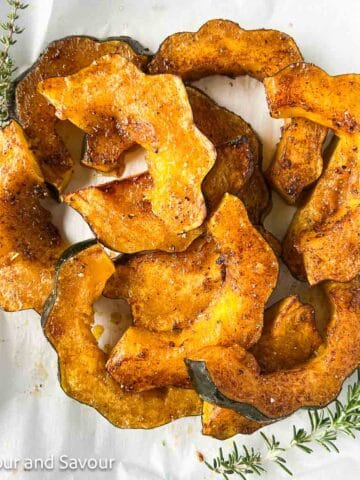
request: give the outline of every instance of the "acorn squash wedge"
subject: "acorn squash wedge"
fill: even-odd
[[[312,64],[301,62],[290,65],[277,73],[264,79],[264,84],[271,115],[275,118],[302,117],[325,126],[334,130],[337,135],[341,136],[345,134],[356,135],[360,134],[360,107],[358,101],[358,94],[360,87],[360,74],[346,74],[334,76],[330,76],[322,69]]]
[[[47,301],[42,317],[42,321],[45,334],[58,353],[61,385],[64,391],[71,397],[96,409],[118,428],[151,428],[168,422],[179,417],[199,414],[201,410],[201,402],[193,390],[167,389],[159,389],[138,394],[124,392],[105,370],[107,356],[98,346],[91,329],[93,321],[93,310],[92,305],[101,294],[107,280],[114,272],[113,263],[101,247],[92,240],[73,245],[63,254],[56,268],[56,272],[54,289]]]
[[[129,328],[113,350],[107,364],[107,369],[113,377],[127,389],[136,391],[147,390],[155,387],[168,385],[189,386],[189,381],[183,360],[190,352],[195,351],[206,345],[229,345],[237,343],[245,348],[251,347],[260,338],[262,327],[263,308],[277,280],[278,266],[276,258],[271,248],[249,221],[245,208],[239,199],[229,194],[225,194],[224,198],[206,225],[207,236],[214,245],[215,252],[210,259],[220,267],[220,276],[217,267],[213,266],[219,288],[215,289],[208,303],[188,327],[177,331],[165,332],[152,332],[142,327],[134,326]],[[155,262],[156,254],[143,255],[140,260],[148,264],[149,272],[154,274],[153,290],[149,297],[156,292],[158,268]],[[183,256],[185,264],[192,261],[192,255]],[[198,255],[193,255],[194,260],[198,260]],[[169,258],[170,264],[174,258]]]
[[[289,65],[302,60],[302,56],[294,40],[284,33],[274,30],[244,30],[236,23],[226,20],[210,20],[196,32],[183,32],[174,34],[165,39],[160,48],[148,66],[150,73],[171,73],[179,75],[185,80],[193,80],[216,74],[232,76],[249,75],[261,81],[266,77],[273,75]],[[302,190],[312,184],[321,174],[322,166],[321,149],[327,129],[300,118],[289,122],[288,126],[283,129],[279,148],[267,173],[268,178],[278,192],[290,203],[295,203]],[[304,158],[304,151],[308,152]]]
[[[160,219],[152,213],[150,203],[146,198],[146,192],[153,187],[148,173],[131,179],[116,181],[103,185],[85,188],[64,196],[64,200],[80,213],[89,224],[101,242],[113,249],[125,253],[132,253],[145,250],[184,251],[203,231],[202,227],[178,236]],[[269,206],[269,194],[259,167],[260,144],[255,133],[242,118],[219,106],[200,90],[188,86],[187,91],[195,122],[200,131],[212,141],[216,148],[217,156],[215,164],[203,181],[202,188],[209,216],[215,209],[225,192],[239,196],[244,202],[252,223],[258,223]],[[106,216],[107,222],[102,221]]]
[[[9,125],[0,130],[0,263],[0,307],[7,311],[14,311],[32,308],[41,313],[43,304],[51,290],[55,265],[58,258],[67,245],[61,238],[59,232],[51,222],[51,215],[41,204],[41,200],[45,198],[48,194],[40,169],[20,125],[13,120]]]
[[[176,234],[170,226],[152,212],[151,203],[146,198],[146,193],[152,189],[153,183],[150,174],[146,173],[139,176],[84,188],[64,196],[64,201],[80,213],[90,226],[101,243],[114,250],[125,253],[133,253],[145,250],[184,251],[203,231],[203,227],[181,234]]]
[[[290,226],[284,241],[284,258],[293,274],[301,278],[306,277],[312,285],[327,279],[341,282],[348,281],[355,277],[360,270],[360,244],[359,239],[360,225],[360,111],[357,102],[360,91],[360,75],[352,74],[332,77],[316,66],[302,63],[287,68],[278,74],[265,80],[265,84],[269,106],[273,116],[303,116],[333,129],[339,138],[324,172],[305,204],[296,214]]]
[[[213,168],[204,179],[202,189],[210,212],[214,210],[225,192],[238,196],[243,201],[251,221],[255,224],[259,224],[270,206],[270,195],[261,170],[262,146],[252,127],[239,116],[223,107],[218,105],[200,90],[193,87],[187,87],[187,93],[192,110],[195,124],[204,135],[209,138],[216,148],[217,152],[217,159]],[[244,143],[248,143],[248,152]]]
[[[214,146],[196,127],[193,121],[192,113],[182,81],[174,75],[145,75],[132,63],[118,54],[104,56],[74,75],[47,79],[39,84],[38,89],[55,107],[60,118],[69,120],[87,133],[98,130],[106,119],[112,119],[128,132],[134,142],[144,147],[147,152],[146,159],[153,184],[151,189],[146,192],[146,198],[150,201],[153,213],[171,227],[174,232],[180,234],[199,227],[206,216],[205,202],[201,190],[201,184],[205,176],[215,163],[216,155]]]
[[[319,178],[323,170],[323,160],[322,151],[327,135],[328,130],[320,125],[305,119],[299,118],[295,118],[291,120],[287,119],[282,129],[282,134],[273,159],[266,171],[265,176],[276,191],[285,199],[288,204],[295,204],[302,196],[303,192],[311,187],[314,182]]]
[[[198,352],[196,357],[186,360],[189,373],[195,388],[204,400],[229,408],[253,420],[264,422],[270,422],[286,416],[303,407],[323,407],[335,399],[339,392],[344,381],[360,364],[360,332],[358,324],[360,315],[360,280],[357,278],[347,283],[328,282],[325,288],[332,311],[324,341],[316,351],[316,355],[306,362],[291,369],[266,374],[262,374],[254,356],[239,346],[225,347],[215,347]]]
[[[145,255],[125,256],[117,263],[115,273],[109,280],[104,291],[105,296],[111,298],[123,298],[130,304],[134,325],[155,332],[177,330],[189,327],[199,315],[207,307],[215,293],[223,285],[222,268],[215,242],[209,238],[204,237],[196,240],[183,252],[179,253],[150,252]]]
[[[80,36],[70,36],[51,43],[42,54],[37,62],[21,77],[17,83],[15,94],[15,112],[16,116],[23,127],[38,160],[45,180],[61,191],[66,186],[72,173],[73,161],[57,131],[58,120],[55,115],[55,110],[37,90],[38,83],[46,78],[59,76],[70,75],[87,66],[95,59],[109,53],[118,53],[140,67],[144,66],[148,58],[142,54],[141,46],[126,37],[102,41],[90,37]],[[91,151],[87,153],[85,162],[91,164],[93,156],[97,162],[102,153],[103,144],[96,143],[96,139],[91,138],[89,141],[91,145]],[[110,132],[113,126],[108,126]]]
[[[316,327],[314,310],[310,305],[301,303],[298,297],[294,295],[281,300],[265,311],[264,318],[264,327],[260,339],[250,350],[258,362],[263,373],[268,373],[295,367],[308,360],[313,353],[319,346],[322,341]],[[202,417],[202,430],[203,434],[222,439],[228,438],[239,433],[246,434],[252,433],[266,424],[257,422],[241,415],[230,409],[226,409],[204,401]]]

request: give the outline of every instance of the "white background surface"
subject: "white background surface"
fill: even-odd
[[[201,451],[210,461],[220,445],[226,451],[232,441],[222,442],[200,436],[200,419],[184,419],[151,431],[117,430],[95,411],[68,398],[58,386],[56,354],[42,335],[38,316],[31,311],[12,314],[0,314],[0,459],[67,455],[80,458],[99,457],[116,458],[115,467],[111,472],[61,472],[57,469],[47,472],[25,472],[21,469],[7,473],[0,470],[0,479],[58,479],[179,480],[198,480],[219,478],[198,461],[196,452]],[[85,34],[101,37],[116,35],[130,35],[154,51],[167,35],[177,31],[198,29],[202,23],[211,18],[226,18],[238,22],[245,28],[273,28],[283,30],[295,38],[306,60],[315,63],[332,74],[360,71],[360,2],[356,0],[316,0],[126,0],[30,0],[31,6],[22,13],[20,23],[26,28],[14,50],[15,60],[21,71],[30,65],[49,41],[68,35]],[[259,132],[265,147],[265,159],[270,157],[278,137],[280,123],[269,119],[262,86],[247,78],[238,79],[230,86],[229,79],[211,78],[199,82],[216,100],[244,116]],[[360,440],[342,438],[338,443],[341,454],[329,454],[317,448],[311,457],[296,450],[287,457],[297,480],[334,480],[340,478],[355,480],[360,478]],[[54,207],[57,224],[63,228],[72,241],[90,237],[88,228],[76,215],[62,206]],[[285,443],[290,439],[292,425],[307,425],[306,412],[299,412],[287,420],[267,428],[267,433],[273,433]],[[267,223],[279,236],[286,226],[283,213],[273,213]],[[284,274],[276,298],[294,290],[294,283]],[[262,445],[258,433],[250,437],[236,436],[237,443],[253,446]],[[264,478],[281,480],[288,477],[275,467]],[[102,301],[96,311],[114,310]],[[76,184],[89,180],[89,173],[83,173]],[[2,20],[6,10],[5,1],[1,0],[0,11]]]

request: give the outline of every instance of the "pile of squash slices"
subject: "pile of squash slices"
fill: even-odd
[[[223,440],[237,433],[250,433],[303,407],[322,407],[336,398],[345,379],[360,365],[360,74],[331,76],[313,64],[305,63],[293,38],[276,30],[245,30],[229,20],[211,20],[194,33],[177,33],[166,38],[154,56],[126,36],[103,41],[78,35],[52,42],[32,68],[16,82],[13,120],[0,131],[0,307],[6,311],[33,309],[42,315],[43,331],[58,353],[61,387],[73,398],[95,408],[118,428],[152,428],[185,416],[202,415],[203,433]],[[215,102],[190,82],[214,74],[230,76],[250,75],[264,84],[271,117],[284,119],[280,141],[270,167],[262,173],[262,146],[256,133],[245,120]],[[94,304],[101,294],[112,299],[125,299],[130,306],[133,322],[109,354],[101,349],[92,332]],[[118,179],[64,194],[75,164],[58,130],[62,120],[69,121],[86,134],[82,165]],[[266,309],[267,302],[278,281],[280,256],[296,278],[317,286],[328,317],[320,334],[314,307],[293,294]],[[41,200],[52,194],[81,214],[97,238],[69,246],[52,223],[50,214]],[[298,209],[281,244],[261,225],[270,208],[270,187]],[[147,172],[124,179],[124,153],[138,144],[146,151]],[[325,151],[323,147],[330,130],[334,135]]]

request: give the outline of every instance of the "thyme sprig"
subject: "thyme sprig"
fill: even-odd
[[[16,69],[13,60],[9,54],[10,47],[16,43],[16,35],[22,34],[23,30],[16,23],[19,17],[19,10],[23,10],[28,6],[19,0],[6,0],[10,8],[6,21],[0,23],[3,33],[0,37],[0,42],[2,46],[0,53],[0,126],[1,128],[5,126],[9,123],[9,106],[11,99],[13,85],[11,81],[12,76]]]
[[[237,443],[233,442],[233,449],[225,456],[221,447],[217,457],[213,459],[213,463],[205,462],[208,468],[214,472],[220,474],[224,480],[229,480],[229,476],[236,475],[243,480],[247,480],[251,474],[260,476],[266,472],[269,464],[275,463],[291,476],[292,472],[288,467],[284,455],[292,448],[296,447],[309,454],[314,450],[308,445],[316,443],[329,451],[339,451],[335,443],[340,433],[354,437],[356,432],[360,430],[360,374],[358,373],[358,381],[348,387],[346,400],[343,404],[340,400],[335,400],[335,409],[328,408],[324,409],[312,409],[308,411],[310,425],[308,431],[303,428],[297,429],[294,425],[292,439],[286,446],[282,446],[275,436],[268,437],[261,431],[260,434],[264,441],[264,448],[259,450],[250,449],[243,445],[240,453]]]

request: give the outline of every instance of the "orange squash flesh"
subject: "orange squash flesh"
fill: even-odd
[[[358,101],[358,93],[360,89],[360,74],[349,74],[333,76],[328,75],[324,70],[312,64],[304,63],[295,63],[280,71],[274,75],[264,79],[264,84],[271,115],[275,118],[302,117],[332,129],[341,137],[345,134],[357,136],[360,132],[360,107]]]
[[[188,101],[185,88],[180,79],[172,75],[145,76],[135,65],[119,55],[105,55],[90,66],[71,76],[48,79],[39,84],[39,90],[55,107],[60,118],[69,120],[87,133],[91,133],[102,125],[104,119],[112,118],[127,131],[133,140],[147,150],[146,158],[153,185],[146,195],[151,204],[152,212],[173,229],[174,233],[183,233],[201,226],[206,214],[205,202],[201,190],[202,180],[215,163],[216,156],[214,147],[204,135],[194,125],[191,108]]]
[[[60,190],[63,190],[70,179],[73,167],[73,161],[71,157],[57,132],[58,120],[55,115],[55,110],[37,90],[38,83],[44,79],[52,77],[70,75],[87,66],[94,60],[106,54],[113,53],[118,53],[142,68],[147,63],[147,57],[136,52],[127,41],[120,40],[111,40],[102,42],[92,38],[83,36],[71,36],[52,42],[47,48],[33,67],[21,77],[16,87],[15,100],[16,116],[23,127],[38,160],[45,180]]]
[[[271,248],[251,224],[248,219],[245,209],[239,198],[226,194],[216,211],[207,223],[207,234],[215,243],[218,255],[215,261],[221,268],[222,283],[210,300],[208,305],[190,326],[178,332],[152,332],[140,327],[130,327],[114,349],[107,364],[108,371],[124,388],[139,391],[167,385],[188,386],[189,382],[183,360],[188,353],[207,345],[229,345],[237,343],[247,348],[251,347],[261,335],[263,310],[264,305],[276,283],[278,271],[276,258]],[[148,258],[145,254],[142,261],[147,262]],[[149,259],[152,268],[153,255]]]
[[[221,288],[222,280],[221,264],[217,261],[219,257],[219,253],[214,242],[208,238],[200,238],[192,243],[185,252],[171,254],[160,252],[148,253],[145,258],[142,254],[121,259],[116,268],[116,272],[109,280],[104,291],[105,296],[111,298],[124,298],[130,304],[134,326],[157,332],[163,332],[190,327],[201,312],[205,310],[217,290]]]
[[[104,185],[85,188],[64,196],[64,200],[79,212],[89,224],[101,242],[113,249],[125,253],[132,253],[145,250],[184,251],[203,231],[202,227],[181,235],[178,235],[160,219],[152,213],[150,202],[146,200],[146,192],[152,188],[151,178],[148,173],[128,180],[115,181]],[[187,91],[195,122],[200,131],[214,143],[217,153],[217,158],[215,164],[203,181],[202,188],[209,215],[216,207],[226,191],[242,198],[252,223],[258,223],[269,206],[269,193],[258,165],[260,153],[260,145],[256,135],[249,125],[240,117],[218,105],[198,89],[188,87]],[[103,217],[107,217],[107,222],[103,222]]]
[[[309,64],[297,64],[287,68],[275,76],[264,80],[270,109],[273,117],[300,115],[334,129],[340,138],[324,172],[305,204],[296,214],[290,226],[284,241],[284,259],[293,273],[300,278],[307,278],[311,285],[326,280],[346,282],[355,277],[360,270],[360,245],[359,241],[360,223],[360,140],[358,123],[360,114],[356,101],[360,92],[360,75],[343,75],[332,77],[319,68]]]
[[[225,192],[238,196],[244,203],[251,221],[255,224],[259,224],[270,206],[270,195],[261,170],[261,163],[262,157],[261,144],[256,134],[249,124],[240,117],[227,109],[218,105],[202,92],[194,87],[187,87],[187,92],[192,109],[195,123],[201,132],[215,145],[217,152],[217,159],[213,168],[204,179],[202,189],[210,212],[214,210]],[[245,138],[247,139],[249,152],[246,152]]]
[[[113,264],[102,248],[92,241],[74,245],[63,255],[57,269],[55,288],[48,300],[42,318],[45,334],[56,350],[59,358],[60,380],[63,390],[71,397],[96,409],[118,428],[153,428],[183,416],[196,415],[201,412],[201,402],[193,390],[160,389],[138,394],[124,392],[105,370],[107,355],[99,348],[91,330],[93,322],[93,310],[92,305],[101,294],[102,289],[114,270]]]
[[[302,56],[294,40],[284,33],[274,30],[244,30],[236,23],[226,20],[210,20],[196,32],[183,32],[174,34],[165,39],[157,53],[147,67],[151,73],[171,73],[179,75],[185,80],[193,80],[216,74],[232,76],[249,75],[261,81],[275,74],[291,64],[302,61]],[[326,128],[317,126],[311,122],[298,118],[288,122],[288,126],[283,129],[281,140],[267,175],[270,182],[286,201],[292,204],[297,201],[302,191],[317,180],[322,170],[321,148],[327,132]]]
[[[41,313],[43,304],[52,287],[52,280],[56,261],[67,245],[61,238],[59,232],[51,222],[51,214],[41,205],[40,200],[46,197],[48,193],[38,165],[21,128],[16,122],[12,121],[9,125],[0,130],[0,283],[0,307],[7,311],[14,311],[32,308]]]
[[[250,418],[269,421],[286,416],[303,407],[323,407],[335,399],[344,381],[360,363],[360,332],[358,326],[360,311],[360,281],[355,279],[347,283],[329,282],[326,286],[327,295],[332,308],[332,312],[325,339],[318,349],[315,356],[306,362],[292,369],[262,375],[260,369],[253,356],[240,347],[216,347],[200,352],[187,363],[195,387],[204,400],[227,406]]]
[[[314,309],[309,305],[301,303],[296,296],[290,296],[278,302],[264,312],[264,327],[260,339],[250,350],[259,364],[263,373],[275,372],[287,368],[293,368],[308,360],[321,343],[322,340],[316,329]],[[204,401],[202,418],[203,434],[222,439],[228,438],[239,433],[246,434],[252,433],[266,424],[254,421],[237,413],[233,410],[220,407]]]
[[[277,146],[274,158],[265,173],[266,177],[275,190],[283,197],[288,204],[295,204],[301,197],[302,193],[318,180],[323,170],[323,164],[322,149],[327,136],[327,128],[305,119],[299,118],[295,118],[291,120],[286,120],[282,130],[281,138]]]
[[[146,194],[152,187],[152,181],[148,173],[139,176],[124,180],[112,182],[98,186],[88,187],[64,196],[65,202],[78,211],[89,224],[99,240],[105,245],[114,250],[125,253],[133,253],[145,250],[184,251],[204,230],[200,227],[184,234],[176,234],[174,230],[152,212],[150,203],[146,198]]]

